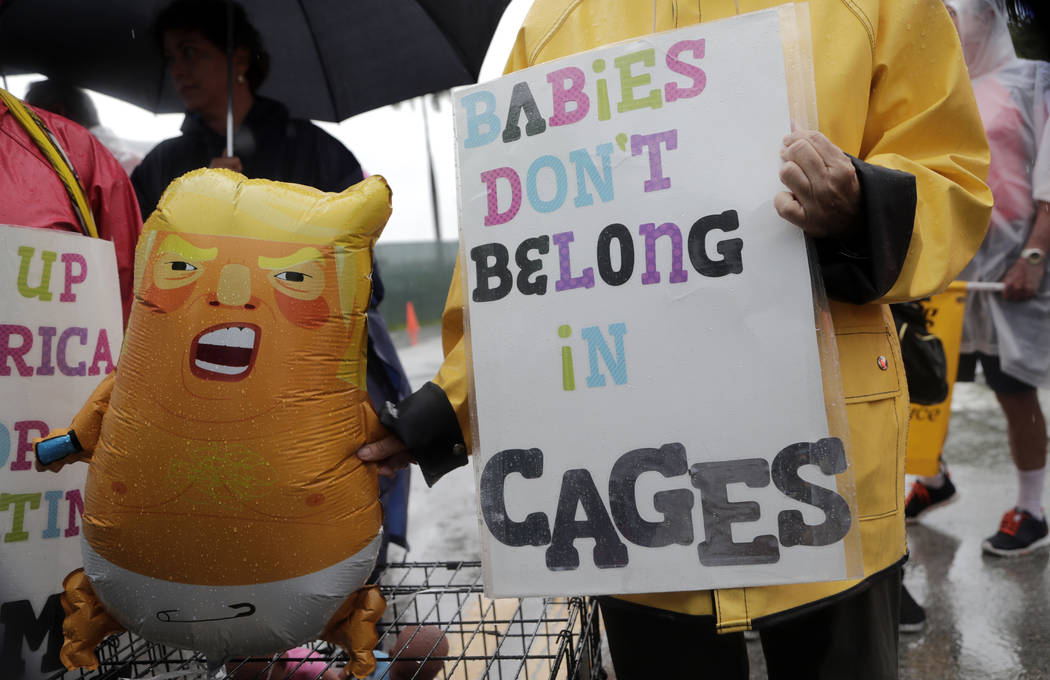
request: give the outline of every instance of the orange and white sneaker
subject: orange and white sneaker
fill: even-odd
[[[905,512],[906,523],[912,524],[918,521],[920,517],[928,511],[951,504],[960,497],[949,475],[945,473],[944,484],[938,488],[928,487],[919,480],[915,480],[906,499]]]
[[[1050,545],[1050,539],[1046,518],[1038,520],[1028,512],[1013,508],[1005,513],[1002,518],[998,532],[993,536],[982,542],[982,550],[987,553],[1000,556],[1015,556],[1028,554],[1040,548]]]

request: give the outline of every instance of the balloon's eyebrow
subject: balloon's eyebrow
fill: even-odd
[[[308,262],[315,261],[321,261],[323,264],[323,257],[321,253],[318,249],[311,247],[305,247],[287,256],[275,258],[260,256],[258,260],[259,267],[264,269],[275,270],[285,269]]]
[[[199,248],[191,244],[177,235],[169,234],[160,245],[157,252],[166,252],[181,256],[188,260],[201,262],[215,259],[218,254],[218,248],[214,247],[206,249]]]

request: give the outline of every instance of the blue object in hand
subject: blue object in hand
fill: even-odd
[[[74,433],[70,431],[69,433],[45,439],[37,443],[34,447],[37,459],[43,467],[80,452],[83,450]]]

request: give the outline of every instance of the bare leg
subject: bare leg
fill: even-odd
[[[995,393],[1007,419],[1009,443],[1011,455],[1018,470],[1037,470],[1045,467],[1046,463],[1047,433],[1046,424],[1039,402],[1036,389],[1018,393]]]

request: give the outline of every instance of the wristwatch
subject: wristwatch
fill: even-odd
[[[1046,257],[1046,252],[1042,249],[1032,247],[1034,248],[1026,248],[1021,251],[1020,258],[1033,265],[1038,265],[1043,263]]]

